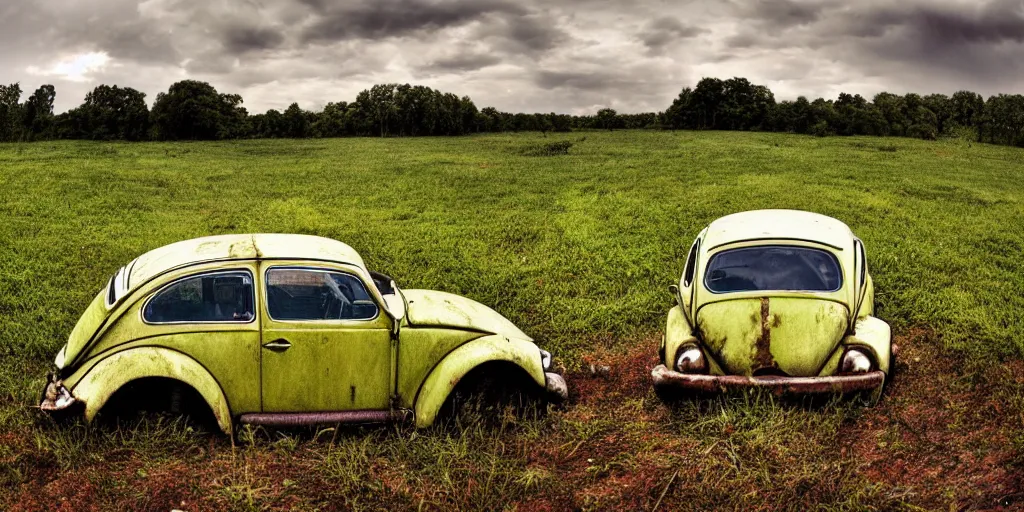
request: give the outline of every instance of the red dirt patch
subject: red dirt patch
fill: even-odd
[[[841,437],[850,440],[843,450],[849,449],[862,462],[861,470],[869,479],[909,489],[915,494],[913,501],[927,507],[999,510],[1015,501],[1015,495],[1024,490],[1024,469],[1014,465],[1015,454],[1010,442],[1011,436],[1021,428],[1008,420],[1005,409],[1011,405],[1000,402],[988,379],[972,379],[965,375],[949,353],[941,349],[939,340],[928,330],[916,330],[896,340],[900,347],[895,373],[884,398],[876,407],[866,410],[862,417],[846,425]],[[1007,365],[1006,371],[1020,376],[1020,361]]]
[[[627,351],[615,351],[601,350],[583,357],[583,368],[566,376],[570,383],[571,402],[584,404],[615,403],[623,399],[644,397],[651,388],[650,370],[658,364],[657,353],[658,339],[649,339],[642,342],[632,344]]]
[[[464,445],[439,443],[436,454],[430,443],[410,443],[408,452],[362,460],[358,475],[324,469],[332,443],[296,437],[294,445],[277,446],[276,437],[236,448],[220,437],[188,444],[183,453],[150,453],[127,449],[87,449],[73,467],[63,469],[52,453],[36,445],[30,427],[0,434],[0,468],[17,468],[14,490],[0,494],[0,509],[19,510],[217,510],[231,508],[311,509],[336,510],[359,504],[371,508],[408,509],[455,509],[494,508],[495,499],[519,510],[651,510],[662,494],[661,510],[719,506],[755,510],[811,508],[818,502],[838,504],[846,492],[866,492],[857,505],[887,510],[904,501],[927,508],[999,509],[1002,498],[1011,506],[1023,484],[1020,427],[1024,417],[1013,394],[1024,382],[1024,362],[1014,361],[993,369],[990,376],[966,375],[929,331],[916,331],[897,340],[901,347],[893,382],[882,402],[844,422],[837,436],[833,426],[775,438],[766,430],[759,439],[748,437],[750,427],[711,424],[702,431],[680,427],[680,418],[654,398],[649,371],[657,362],[657,338],[629,343],[625,350],[600,350],[584,358],[581,368],[566,375],[572,392],[568,406],[554,411],[537,431],[510,429],[481,442],[470,437],[468,451],[486,457],[454,456],[446,451]],[[497,491],[487,483],[494,464],[505,467],[497,477],[507,487]],[[443,476],[431,470],[440,454],[452,464]],[[528,487],[519,480],[529,473],[538,482]],[[381,442],[401,442],[388,435],[380,435]],[[877,496],[866,484],[878,482]],[[704,421],[698,414],[684,421]],[[397,435],[419,435],[410,430]]]

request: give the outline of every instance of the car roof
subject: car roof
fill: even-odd
[[[712,222],[708,227],[702,246],[710,250],[723,245],[751,240],[766,239],[795,239],[823,243],[838,249],[852,248],[854,235],[846,224],[836,219],[816,213],[796,210],[769,209],[741,212],[722,217]]]
[[[309,235],[291,234],[231,234],[205,237],[181,241],[152,250],[140,256],[127,266],[128,278],[128,288],[133,288],[170,269],[206,262],[251,259],[301,259],[324,260],[355,265],[365,270],[365,264],[356,251],[346,244],[329,238]]]

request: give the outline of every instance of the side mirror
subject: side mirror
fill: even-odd
[[[677,303],[680,307],[684,307],[684,306],[681,300],[680,291],[679,287],[674,284],[668,287],[669,292],[673,295],[673,297]]]

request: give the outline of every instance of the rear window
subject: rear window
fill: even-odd
[[[831,252],[811,248],[791,246],[761,246],[722,251],[711,258],[705,274],[705,285],[711,292],[720,293],[751,291],[803,291],[830,292],[839,290],[842,285],[841,271],[836,257]]]
[[[211,273],[182,279],[167,286],[155,295],[146,305],[143,312],[143,319],[149,323],[195,323],[248,322],[254,319],[254,294],[252,277],[247,271]]]

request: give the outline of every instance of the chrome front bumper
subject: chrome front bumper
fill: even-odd
[[[696,374],[685,374],[670,370],[664,364],[654,367],[651,373],[655,388],[660,392],[691,392],[715,394],[727,392],[731,390],[759,388],[768,389],[777,394],[840,394],[874,390],[881,387],[885,380],[885,373],[879,370],[857,375],[850,375],[809,377],[757,376],[752,377],[731,375],[723,376]]]

